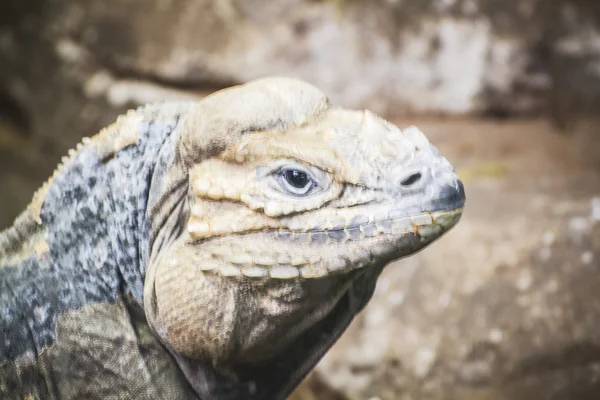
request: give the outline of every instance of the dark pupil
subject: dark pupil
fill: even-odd
[[[292,186],[296,188],[304,188],[309,182],[307,174],[301,171],[297,170],[287,170],[284,174],[286,181]]]

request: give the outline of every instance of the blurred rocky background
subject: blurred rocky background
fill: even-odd
[[[330,399],[567,400],[600,399],[600,139],[597,116],[600,109],[600,1],[592,0],[89,0],[1,0],[0,9],[0,228],[9,225],[64,154],[84,136],[91,136],[125,110],[148,102],[202,97],[215,90],[266,75],[298,76],[320,86],[335,103],[352,108],[370,108],[402,125],[417,124],[455,165],[466,183],[468,202],[463,221],[452,233],[417,256],[387,267],[373,300],[338,343],[292,397],[296,400]]]

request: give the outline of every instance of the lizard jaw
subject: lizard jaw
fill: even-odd
[[[259,231],[238,236],[235,240],[220,239],[207,241],[204,245],[207,249],[206,256],[196,261],[194,268],[209,273],[232,279],[276,279],[280,280],[321,278],[332,274],[345,273],[357,269],[364,268],[382,259],[391,260],[409,255],[429,244],[455,226],[461,218],[463,207],[446,211],[428,212],[395,218],[368,222],[361,225],[352,225],[339,229],[327,229],[299,231],[286,229]],[[278,243],[278,251],[267,246],[261,250],[255,246],[244,248],[245,240]],[[311,254],[302,251],[303,246],[312,247]],[[344,255],[335,255],[342,247]],[[356,260],[351,256],[356,253]],[[323,256],[330,253],[331,257]],[[401,249],[400,253],[394,249]],[[406,242],[415,242],[410,245]]]
[[[255,232],[234,237],[219,237],[193,244],[181,242],[164,254],[158,261],[153,297],[157,307],[156,315],[152,318],[155,328],[164,341],[180,353],[192,359],[212,359],[222,363],[230,359],[255,361],[269,356],[264,350],[263,342],[271,343],[268,348],[277,351],[322,317],[322,311],[332,309],[353,279],[364,271],[380,268],[392,261],[415,253],[428,245],[455,225],[461,217],[462,207],[453,210],[415,214],[391,220],[390,225],[381,224],[383,231],[360,230],[363,239],[353,239],[347,234],[336,242],[333,238],[326,246],[308,242],[310,232],[293,232],[284,240],[274,231]],[[252,310],[245,309],[249,304],[257,304]],[[218,341],[208,340],[217,337]]]

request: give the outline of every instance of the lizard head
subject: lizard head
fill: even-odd
[[[417,252],[453,227],[459,220],[465,199],[463,187],[449,162],[435,149],[416,127],[401,129],[368,111],[354,111],[331,107],[323,94],[315,88],[297,80],[276,78],[257,81],[217,93],[200,102],[181,126],[180,154],[187,171],[187,192],[181,232],[154,262],[149,295],[153,302],[155,328],[167,343],[178,352],[192,358],[243,362],[268,358],[327,315],[353,283],[367,270],[379,270],[390,262]]]

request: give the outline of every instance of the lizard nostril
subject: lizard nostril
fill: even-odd
[[[404,180],[401,183],[402,186],[410,186],[416,183],[421,179],[422,175],[421,173],[414,173]]]

